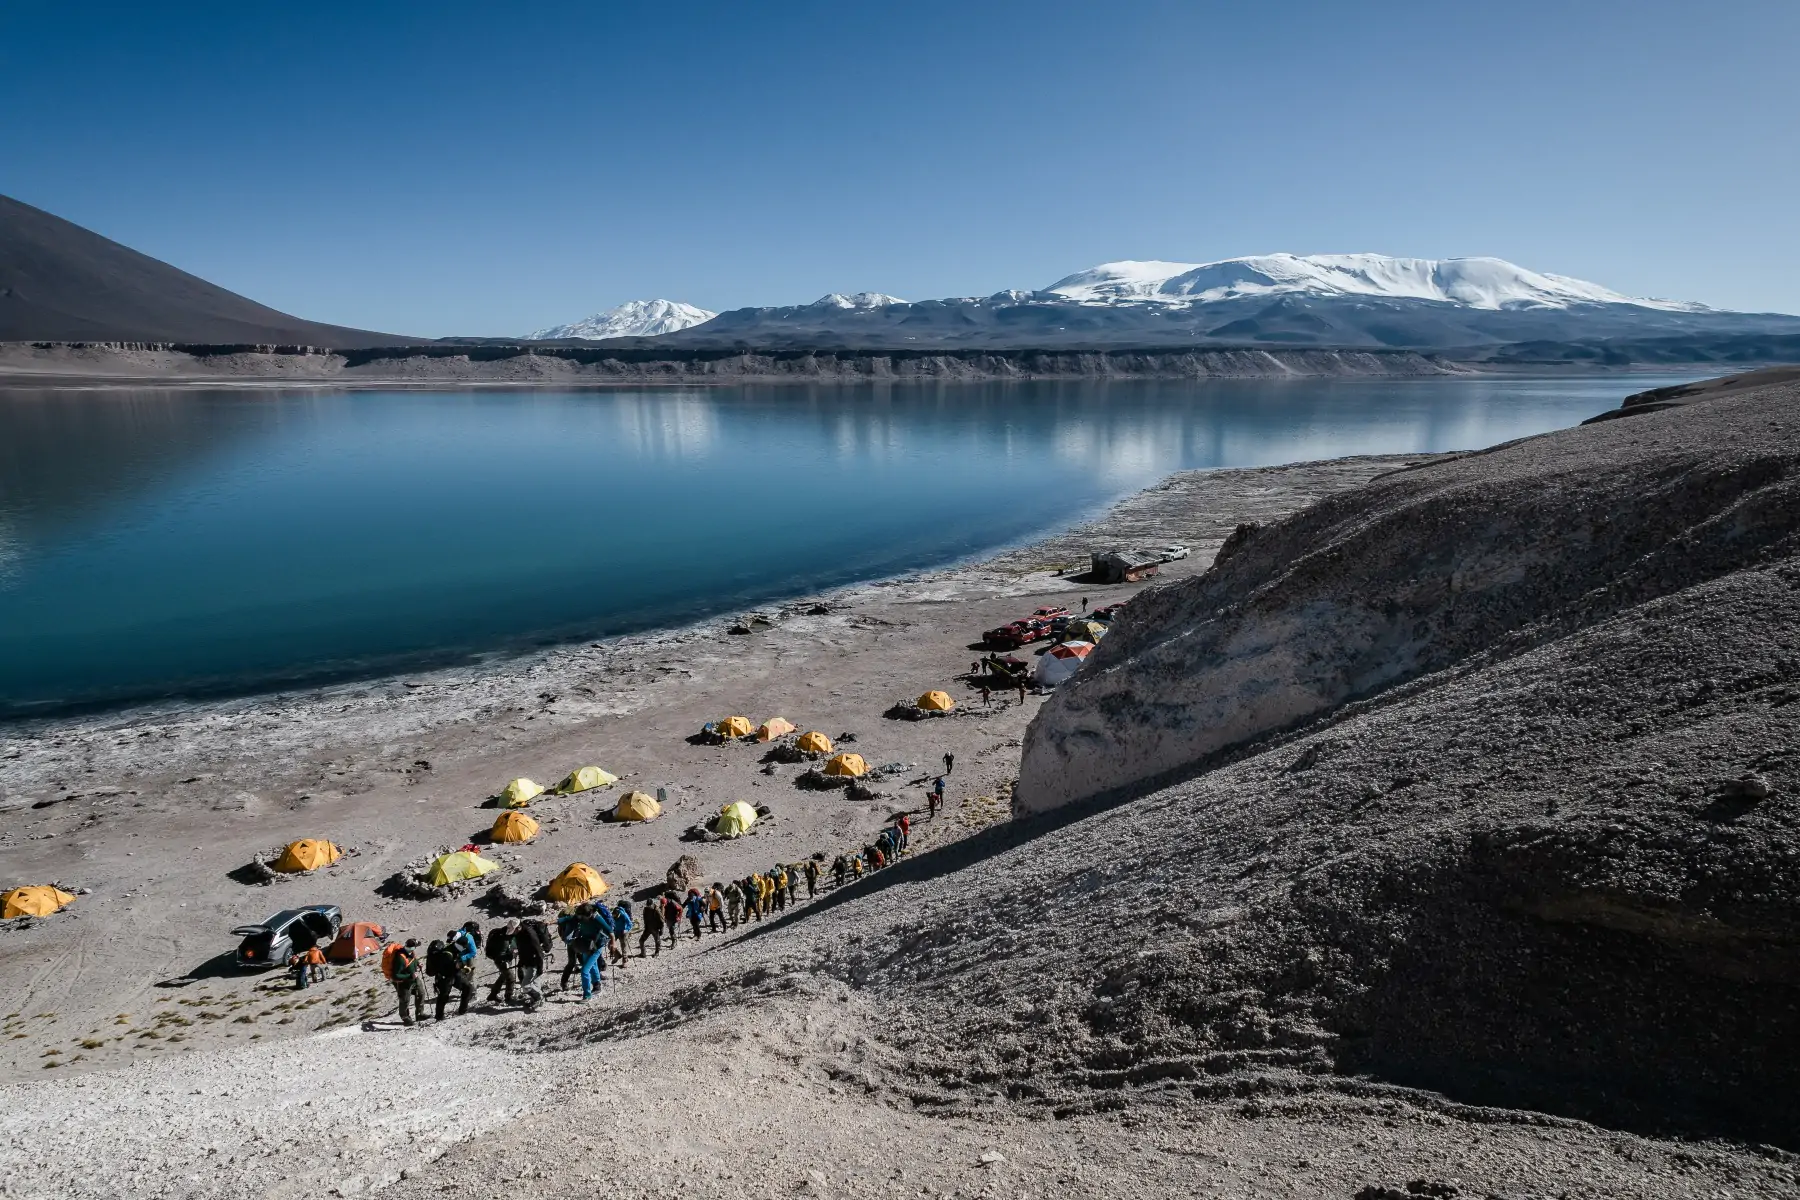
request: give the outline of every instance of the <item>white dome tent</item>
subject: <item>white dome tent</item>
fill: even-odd
[[[1035,679],[1041,685],[1056,686],[1073,676],[1084,660],[1096,648],[1092,642],[1077,640],[1053,646],[1040,657],[1035,668]]]

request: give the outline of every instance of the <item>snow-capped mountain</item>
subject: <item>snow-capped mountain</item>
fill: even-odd
[[[598,324],[614,314],[534,335],[538,337],[597,337],[666,334],[669,346],[752,346],[769,349],[887,348],[922,351],[961,347],[1053,348],[1094,347],[1292,347],[1431,350],[1477,358],[1501,347],[1518,347],[1527,359],[1540,348],[1583,343],[1582,361],[1616,361],[1623,340],[1754,338],[1800,334],[1800,317],[1716,311],[1700,304],[1635,297],[1573,277],[1535,271],[1495,258],[1416,259],[1367,254],[1301,256],[1283,253],[1205,262],[1114,261],[1066,276],[1042,291],[1004,290],[990,295],[909,302],[881,293],[829,294],[809,304],[729,310],[710,319],[700,310],[684,325]]]
[[[1482,257],[1435,260],[1360,254],[1300,256],[1282,253],[1193,264],[1153,261],[1123,261],[1103,264],[1065,277],[1046,290],[1078,303],[1110,305],[1124,303],[1188,304],[1282,296],[1348,297],[1355,296],[1429,301],[1485,310],[1517,308],[1563,308],[1583,304],[1621,304],[1677,312],[1705,312],[1704,305],[1629,296],[1577,278],[1535,272],[1497,258]]]
[[[527,335],[527,340],[581,339],[592,340],[637,336],[656,336],[685,330],[712,320],[718,314],[688,304],[661,299],[630,301],[577,322],[543,329]]]
[[[818,309],[854,310],[863,309],[874,309],[907,304],[905,300],[886,294],[870,292],[860,292],[852,294],[834,293],[827,294],[806,307]]]

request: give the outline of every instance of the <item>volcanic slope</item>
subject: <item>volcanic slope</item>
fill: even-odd
[[[1210,573],[1138,600],[1069,693],[1117,671],[1194,700],[1237,679],[1197,661],[1178,672],[1140,666],[1142,648],[1255,612],[1262,642],[1318,640],[1267,667],[1270,684],[1352,634],[1323,611],[1305,574],[1247,582],[1250,551],[1297,564],[1351,530],[1362,536],[1334,569],[1378,611],[1398,614],[1480,561],[1519,590],[1470,599],[1456,622],[1409,611],[1388,648],[1411,664],[1281,730],[1242,729],[1239,744],[1158,783],[1108,772],[1158,710],[1119,702],[1089,720],[1094,752],[1043,759],[1064,699],[1047,705],[1023,751],[1027,784],[1052,769],[1094,777],[1061,804],[912,859],[718,950],[691,956],[652,987],[567,1022],[496,1030],[510,1049],[561,1052],[561,1071],[599,1063],[671,1086],[687,1163],[618,1164],[618,1172],[681,1170],[684,1192],[715,1195],[753,1183],[831,1191],[842,1162],[809,1177],[838,1130],[885,1147],[855,1160],[853,1195],[944,1184],[988,1142],[990,1178],[1116,1196],[1214,1185],[1348,1197],[1363,1185],[1417,1177],[1426,1195],[1792,1195],[1800,1136],[1800,681],[1800,581],[1793,486],[1800,388],[1780,385],[1731,393],[1398,473],[1243,538]],[[447,1179],[504,1175],[507,1148],[539,1144],[569,1117],[559,1111],[452,1154],[398,1193],[425,1195]],[[751,1150],[730,1149],[745,1096],[794,1096],[759,1116]],[[1472,496],[1509,513],[1505,535],[1473,526]],[[1413,561],[1419,534],[1443,543],[1442,560]]]
[[[240,296],[51,214],[0,195],[0,341],[162,342],[310,346],[349,348],[413,344],[424,340],[304,321]]]

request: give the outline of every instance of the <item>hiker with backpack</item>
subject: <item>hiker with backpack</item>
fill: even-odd
[[[403,1025],[409,1027],[424,1021],[425,993],[422,979],[423,967],[418,956],[419,938],[409,938],[403,945],[390,945],[383,951],[382,966],[385,975],[395,988],[398,1000],[399,1015]]]
[[[693,939],[697,941],[701,939],[706,910],[706,902],[697,889],[690,888],[682,908],[691,925]]]
[[[817,861],[810,858],[805,863],[804,868],[807,896],[809,900],[816,896],[817,888],[820,875],[820,869]]]
[[[734,879],[727,882],[722,892],[727,906],[729,927],[734,928],[738,927],[744,915],[744,896],[739,881]]]
[[[643,926],[638,941],[638,957],[645,957],[645,943],[648,942],[655,948],[656,956],[660,957],[664,919],[664,909],[659,899],[653,898],[645,903],[642,916]]]
[[[490,1005],[496,1003],[503,993],[506,1004],[516,1004],[517,973],[516,968],[519,957],[517,921],[508,921],[503,925],[497,926],[488,933],[485,948],[486,957],[496,966],[498,973],[489,990],[486,1001]]]
[[[832,869],[836,888],[841,889],[846,884],[846,877],[849,871],[849,864],[845,855],[840,854],[833,860]]]
[[[724,932],[726,928],[724,916],[724,900],[720,884],[715,881],[707,892],[706,902],[709,932]]]
[[[474,986],[471,976],[464,968],[457,949],[451,947],[461,930],[454,930],[448,938],[442,941],[434,940],[429,947],[426,959],[426,970],[434,985],[435,1020],[440,1022],[445,1018],[448,1001],[453,990],[460,994],[457,1015],[466,1015],[473,998]]]
[[[581,957],[574,940],[579,917],[571,910],[560,913],[556,920],[556,937],[565,947],[566,960],[559,980],[559,991],[568,991],[570,978],[581,970]]]
[[[634,920],[629,900],[621,900],[613,907],[614,936],[611,943],[613,950],[611,957],[613,963],[622,967],[628,959],[628,936],[634,927]]]
[[[603,952],[613,939],[614,927],[611,910],[603,904],[587,903],[577,909],[578,923],[575,935],[581,946],[581,963],[582,1000],[584,1004],[604,981]]]
[[[671,889],[663,894],[660,902],[663,910],[663,927],[672,949],[677,945],[680,918],[682,911],[682,903],[675,891]]]
[[[544,973],[556,938],[541,918],[529,918],[520,922],[516,938],[518,960],[517,967],[517,980],[522,987],[530,987]]]

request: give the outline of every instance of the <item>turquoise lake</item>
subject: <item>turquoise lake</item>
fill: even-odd
[[[1694,376],[1638,374],[1552,378],[837,387],[743,387],[700,390],[464,391],[0,388],[0,715],[20,716],[74,706],[235,693],[446,664],[694,620],[816,590],[949,563],[1064,526],[1175,469],[1272,464],[1343,455],[1475,448],[1580,422],[1636,391]]]

